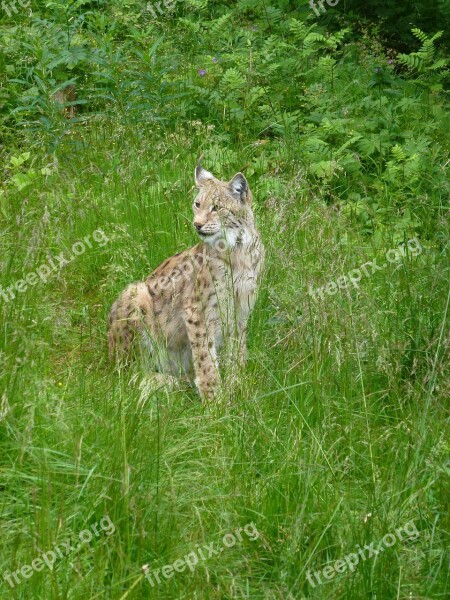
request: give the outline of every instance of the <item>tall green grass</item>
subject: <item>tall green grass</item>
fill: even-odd
[[[19,599],[106,598],[350,598],[445,598],[449,587],[445,532],[448,528],[448,372],[445,351],[448,334],[448,264],[445,252],[448,228],[443,218],[426,240],[421,238],[422,254],[406,257],[343,291],[314,301],[307,288],[325,285],[398,245],[393,231],[376,241],[361,233],[357,223],[327,204],[320,189],[308,181],[300,163],[286,160],[285,141],[279,139],[279,157],[270,149],[270,167],[249,177],[255,198],[255,211],[267,249],[267,269],[249,333],[249,359],[244,378],[235,387],[224,382],[226,401],[216,405],[203,405],[194,390],[149,390],[142,367],[119,371],[106,361],[106,319],[109,307],[124,285],[147,275],[162,259],[197,242],[191,226],[193,167],[201,151],[206,153],[205,164],[222,177],[230,177],[251,160],[253,149],[244,141],[231,149],[195,125],[151,132],[110,124],[65,137],[47,175],[38,174],[29,187],[8,194],[8,217],[2,232],[2,284],[5,288],[100,227],[110,241],[102,247],[97,243],[55,275],[7,302],[1,300],[1,532],[0,572],[17,570],[68,538],[75,542],[80,532],[108,515],[115,526],[114,534],[95,537],[93,541],[18,584],[12,589],[2,577],[0,597]],[[417,540],[404,540],[326,584],[312,588],[306,572],[316,571],[412,521],[420,532]],[[252,522],[261,536],[255,541],[245,538],[221,554],[152,587],[141,570],[146,563],[151,571],[182,558],[200,545],[220,542],[223,535]],[[30,158],[41,165],[44,154]]]

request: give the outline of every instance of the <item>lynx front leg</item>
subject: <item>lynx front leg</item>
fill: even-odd
[[[247,322],[238,322],[235,327],[234,335],[231,335],[227,345],[227,350],[226,354],[228,367],[235,372],[245,367],[247,359]]]
[[[212,399],[220,385],[220,381],[218,369],[217,354],[213,332],[209,332],[203,317],[197,310],[192,311],[186,311],[186,326],[191,347],[195,374],[195,382],[202,399]]]
[[[237,358],[240,367],[244,367],[246,363],[247,359],[247,321],[243,322],[239,322],[238,329],[238,353]]]
[[[226,373],[227,389],[235,391],[241,387],[245,379],[243,375],[247,357],[247,348],[246,344],[247,332],[247,327],[245,322],[238,322],[235,327],[234,335],[231,335],[228,341],[228,346],[226,354],[227,358],[226,363]]]

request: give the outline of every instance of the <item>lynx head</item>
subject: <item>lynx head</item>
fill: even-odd
[[[246,243],[250,238],[250,230],[253,226],[253,215],[251,205],[252,197],[247,180],[242,173],[236,174],[230,182],[224,182],[217,179],[208,171],[204,169],[199,161],[195,170],[195,181],[199,191],[194,201],[193,207],[194,215],[194,225],[201,239],[206,243],[213,245],[219,240],[224,240],[228,248],[233,248],[237,245]]]

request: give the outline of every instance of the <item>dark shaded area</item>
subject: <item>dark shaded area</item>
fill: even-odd
[[[432,34],[440,30],[444,30],[444,35],[441,39],[442,45],[448,47],[450,42],[450,0],[364,0],[340,0],[336,7],[327,11],[327,15],[332,12],[337,13],[345,17],[345,24],[362,25],[361,19],[366,20],[373,27],[377,27],[379,35],[384,44],[401,52],[417,50],[418,42],[411,33],[412,27],[418,27],[428,34]]]

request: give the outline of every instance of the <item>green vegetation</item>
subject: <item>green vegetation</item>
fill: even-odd
[[[182,0],[156,19],[143,1],[32,2],[12,15],[0,11],[0,117],[2,176],[0,191],[0,531],[0,598],[53,600],[107,598],[392,599],[445,598],[450,586],[446,553],[449,529],[448,328],[449,279],[448,246],[448,75],[444,37],[436,29],[425,29],[426,20],[415,22],[410,36],[390,45],[372,26],[355,28],[355,14],[329,8],[323,24],[305,2]],[[119,372],[107,360],[106,321],[110,305],[126,284],[149,274],[163,259],[197,242],[192,226],[193,168],[202,152],[205,167],[224,179],[243,169],[252,187],[258,223],[267,249],[267,270],[249,334],[249,362],[242,382],[225,386],[223,402],[204,406],[194,390],[150,392],[140,366]],[[241,542],[152,587],[140,568],[158,569],[251,523],[258,529],[258,540],[243,534]],[[420,534],[397,542],[322,585],[311,585],[307,575],[395,532],[412,521]],[[114,534],[101,533],[57,561],[10,586],[4,577],[68,540],[76,547],[81,533],[107,516],[115,526]],[[68,120],[52,95],[74,83],[77,91],[75,116]],[[350,273],[356,283],[340,288],[337,282]]]

